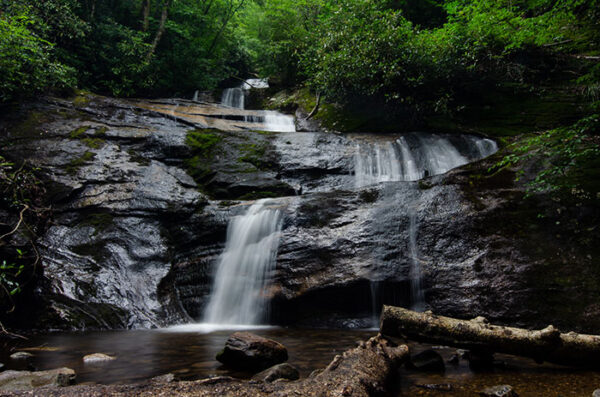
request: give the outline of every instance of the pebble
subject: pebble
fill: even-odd
[[[83,357],[83,362],[86,363],[97,363],[111,361],[116,359],[116,357],[101,353],[93,353],[95,354],[90,354]]]
[[[16,360],[27,359],[33,357],[33,354],[26,352],[15,352],[17,353],[13,353],[10,357],[11,359]]]

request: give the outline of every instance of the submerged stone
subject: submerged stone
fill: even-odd
[[[478,393],[482,396],[487,397],[518,397],[518,395],[510,385],[499,385],[495,386],[489,387]]]
[[[233,368],[247,370],[254,372],[258,372],[277,364],[285,362],[288,358],[288,354],[285,346],[273,340],[268,339],[246,332],[236,332],[229,337],[223,350],[217,354],[216,359],[227,366]]]
[[[430,372],[441,372],[445,371],[445,366],[443,358],[436,352],[434,350],[428,349],[413,356],[407,365],[410,368],[415,369],[419,371]]]

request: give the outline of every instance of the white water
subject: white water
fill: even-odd
[[[259,111],[259,115],[246,115],[242,117],[244,122],[263,124],[257,128],[265,131],[282,132],[295,132],[296,130],[294,117],[282,114],[277,111]],[[224,106],[245,110],[245,100],[246,92],[251,89],[262,89],[270,87],[266,79],[248,79],[238,87],[232,88],[228,88],[223,91],[221,103]]]
[[[263,129],[267,131],[286,132],[296,132],[294,117],[286,115],[273,111],[265,111],[264,116],[264,124]]]
[[[386,181],[415,181],[428,176],[441,174],[472,161],[486,157],[494,153],[497,149],[496,143],[491,140],[472,136],[464,137],[467,148],[475,148],[476,153],[462,154],[456,146],[447,138],[438,135],[428,134],[411,134],[386,143],[372,143],[362,142],[357,145],[355,153],[355,186],[360,187]]]
[[[257,325],[263,320],[267,310],[267,301],[265,297],[265,288],[269,277],[275,265],[282,223],[280,210],[272,206],[273,200],[264,199],[258,201],[250,207],[244,215],[234,217],[229,223],[226,246],[218,264],[209,303],[204,315],[204,324],[209,327],[228,325]]]
[[[245,92],[240,86],[235,88],[228,88],[224,90],[222,95],[221,104],[228,107],[240,109],[245,109]]]
[[[425,298],[422,286],[422,271],[421,260],[419,256],[417,241],[418,226],[417,221],[417,210],[416,206],[412,206],[409,210],[409,216],[410,220],[409,227],[409,251],[411,266],[409,276],[411,283],[411,288],[412,310],[419,311],[423,311],[425,306]]]

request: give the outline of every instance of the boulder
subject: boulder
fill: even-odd
[[[38,387],[47,386],[63,387],[71,384],[74,382],[76,375],[74,370],[67,368],[61,368],[52,370],[32,372],[28,371],[15,371],[11,370],[0,373],[0,392],[14,392],[34,389]]]
[[[482,396],[487,397],[518,397],[518,395],[510,385],[499,385],[495,386],[489,387],[478,393]]]
[[[600,397],[600,389],[597,389],[593,392],[592,397]]]
[[[429,372],[442,372],[445,370],[445,366],[443,358],[436,352],[432,349],[428,349],[413,356],[409,362],[407,363],[407,367],[420,371]]]
[[[83,357],[83,362],[87,364],[91,364],[104,362],[111,361],[116,359],[116,357],[112,356],[102,353],[93,353],[95,354],[90,354]]]
[[[295,380],[299,379],[299,371],[293,366],[287,363],[283,363],[274,366],[263,371],[253,376],[253,379],[262,380],[267,383],[271,383],[278,379],[291,380]]]
[[[26,352],[16,352],[11,355],[10,358],[14,360],[21,360],[28,359],[34,356],[33,354]]]
[[[281,344],[275,341],[247,332],[236,332],[227,339],[224,349],[216,355],[216,359],[225,365],[232,368],[247,370],[254,372],[258,372],[265,369],[284,362],[288,359],[287,349]]]

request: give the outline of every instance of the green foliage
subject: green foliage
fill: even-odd
[[[590,182],[594,184],[598,175],[587,175],[586,172],[595,171],[600,163],[600,145],[598,144],[600,135],[600,115],[596,114],[582,119],[571,126],[554,129],[522,139],[508,146],[509,154],[505,155],[497,164],[490,168],[490,173],[505,167],[512,167],[518,164],[524,164],[530,161],[542,162],[538,172],[528,184],[530,193],[541,192],[564,192],[584,198],[594,198],[596,186],[589,187]],[[525,173],[522,169],[518,174],[517,179],[521,178]]]
[[[26,96],[52,89],[62,89],[73,87],[75,82],[72,76],[74,70],[55,61],[52,54],[53,47],[51,43],[38,36],[34,31],[39,22],[32,16],[29,8],[23,7],[14,14],[5,12],[0,14],[0,102],[8,101],[18,97]]]
[[[19,275],[24,271],[24,265],[17,265],[13,263],[7,263],[4,259],[0,265],[0,297],[4,293],[10,296],[14,295],[21,291],[21,286],[18,280]]]

